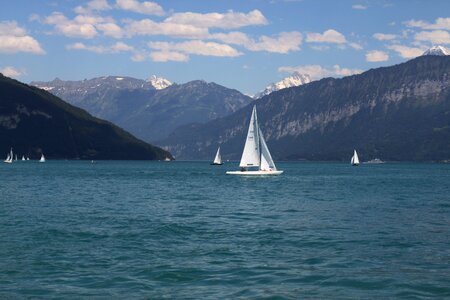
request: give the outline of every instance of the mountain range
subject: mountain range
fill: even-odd
[[[58,79],[48,82],[31,82],[32,85],[48,91],[70,103],[85,109],[96,117],[108,120],[131,132],[138,137],[146,141],[153,141],[165,138],[177,127],[191,123],[203,123],[232,113],[250,103],[252,99],[235,90],[201,80],[197,80],[182,84],[171,84],[168,80],[154,77],[148,81],[127,77],[108,76],[79,81],[63,81]]]
[[[450,56],[425,55],[401,64],[369,70],[361,74],[338,79],[326,78],[296,87],[287,88],[270,94],[254,102],[257,107],[260,125],[273,155],[276,159],[339,160],[345,161],[350,159],[353,149],[357,149],[362,160],[368,160],[376,157],[387,160],[432,161],[446,160],[450,158]],[[192,124],[178,128],[167,138],[157,143],[181,159],[211,159],[220,144],[223,159],[240,159],[253,103],[230,115],[204,124]]]
[[[127,132],[109,122],[93,117],[85,111],[69,104],[44,90],[24,84],[0,74],[0,151],[6,154],[13,147],[15,153],[37,159],[43,152],[49,159],[147,159],[145,160],[172,158],[170,153],[160,148],[148,144],[136,138]]]

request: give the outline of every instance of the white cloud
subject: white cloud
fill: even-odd
[[[264,15],[258,10],[252,10],[248,14],[230,11],[224,14],[218,13],[210,13],[204,14],[188,12],[180,13],[176,13],[166,19],[164,22],[189,25],[198,27],[211,28],[218,28],[233,29],[247,26],[262,25],[268,24],[268,22]]]
[[[349,43],[349,46],[356,50],[362,50],[363,48],[363,46],[357,43]]]
[[[358,10],[366,10],[367,8],[367,6],[365,5],[360,4],[356,4],[351,6],[353,7],[351,8]]]
[[[45,54],[45,51],[41,47],[39,43],[33,37],[29,36],[16,36],[0,35],[0,53],[6,53],[11,54],[19,52],[24,52],[36,54]]]
[[[116,7],[120,8],[121,9],[130,11],[138,13],[152,15],[161,16],[165,14],[163,9],[161,6],[154,2],[148,1],[140,2],[136,0],[117,0],[116,3]]]
[[[378,62],[387,61],[389,58],[388,54],[383,51],[375,50],[371,50],[373,51],[368,51],[366,54],[366,61],[371,62]]]
[[[140,52],[138,53],[134,53],[132,57],[131,58],[132,61],[136,62],[140,62],[145,61],[145,60],[147,57],[148,56],[144,53],[140,53]]]
[[[414,39],[417,41],[426,42],[430,42],[434,44],[450,44],[450,33],[446,31],[442,30],[435,30],[433,31],[423,31],[416,34],[415,35]]]
[[[394,34],[375,33],[372,37],[377,40],[381,41],[394,40],[397,36]]]
[[[306,42],[323,43],[329,43],[344,44],[347,42],[345,36],[339,32],[333,29],[328,29],[330,30],[326,30],[323,34],[319,33],[307,33],[307,35]]]
[[[76,43],[67,45],[65,49],[72,50],[83,50],[100,54],[108,53],[112,53],[129,52],[134,50],[134,48],[133,47],[121,42],[118,42],[112,45],[107,47],[105,46],[92,46],[86,45],[83,43],[78,42]]]
[[[90,0],[85,7],[81,6],[78,6],[73,10],[77,13],[82,14],[91,13],[92,11],[96,11],[109,10],[113,8],[108,4],[107,0]]]
[[[243,54],[230,46],[225,44],[221,44],[213,42],[206,42],[198,40],[192,40],[178,43],[160,42],[149,42],[148,46],[152,49],[158,50],[164,52],[180,52],[190,54],[200,55],[207,56],[230,57],[235,57]]]
[[[287,53],[291,51],[296,51],[300,50],[300,45],[302,41],[302,34],[299,32],[283,32],[274,37],[264,36],[259,37],[258,40],[250,39],[245,33],[239,32],[231,32],[227,33],[220,33],[208,35],[210,39],[215,39],[230,44],[240,45],[251,51],[265,51],[275,53]]]
[[[168,22],[158,23],[153,21],[149,19],[144,19],[139,21],[131,20],[126,21],[125,31],[128,36],[143,35],[164,35],[169,36],[190,38],[201,37],[208,35],[208,28],[201,28],[190,25],[169,23]]]
[[[90,20],[84,20],[79,15],[77,20],[70,20],[66,18],[63,14],[58,12],[54,12],[49,16],[45,18],[44,23],[54,25],[57,32],[65,36],[71,37],[84,38],[89,39],[95,37],[98,33],[96,29],[92,23],[86,23]]]
[[[122,30],[117,24],[113,23],[103,23],[96,25],[96,28],[101,31],[102,31],[105,36],[108,36],[119,39],[123,37],[123,35],[124,35]]]
[[[335,76],[339,77],[343,76],[347,76],[361,73],[363,71],[359,69],[355,69],[343,68],[338,65],[335,65],[331,68],[326,68],[319,65],[306,65],[300,66],[295,67],[285,66],[278,68],[278,72],[283,72],[292,73],[297,72],[301,74],[308,74],[314,81],[321,78]]]
[[[254,41],[246,48],[252,51],[263,51],[279,53],[287,53],[290,51],[296,51],[300,50],[300,46],[302,39],[301,33],[297,32],[283,32],[278,35],[279,36],[274,38],[266,36],[261,36],[258,41]]]
[[[158,51],[152,52],[150,53],[150,57],[153,61],[158,62],[176,61],[177,62],[185,62],[189,60],[189,56],[183,53],[178,52],[174,51],[169,51],[166,50],[162,51]]]
[[[55,12],[46,17],[43,22],[54,26],[56,32],[68,37],[91,39],[97,36],[101,31],[103,35],[119,39],[123,37],[124,33],[121,27],[117,25],[112,17],[104,17],[90,14],[86,15],[78,15],[72,19],[68,19],[63,13]]]
[[[405,58],[414,58],[422,55],[425,50],[424,48],[406,47],[408,46],[399,45],[395,44],[397,45],[390,45],[385,47],[396,52],[402,57]]]
[[[20,36],[25,36],[27,33],[25,29],[19,26],[18,26],[16,21],[4,21],[0,22],[0,35]]]
[[[4,53],[11,54],[19,52],[24,52],[36,54],[45,54],[45,51],[41,47],[38,41],[32,37],[28,35],[25,29],[17,25],[16,21],[4,21],[0,23],[0,53]]]
[[[18,70],[16,68],[9,66],[3,67],[5,68],[0,69],[0,73],[1,73],[5,76],[13,78],[18,78],[21,76],[26,74],[26,72]]]
[[[430,23],[425,21],[420,20],[416,21],[417,20],[411,20],[404,23],[409,27],[417,27],[422,29],[433,30],[440,30],[438,29],[445,30],[450,30],[450,18],[437,18],[434,23]]]

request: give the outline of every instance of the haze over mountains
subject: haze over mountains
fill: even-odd
[[[30,84],[44,89],[72,104],[85,109],[95,116],[108,120],[131,132],[138,137],[148,141],[154,141],[164,138],[179,126],[195,122],[202,123],[225,116],[242,108],[253,100],[236,90],[226,88],[217,84],[198,80],[193,81],[183,84],[169,84],[169,80],[153,78],[149,81],[126,77],[109,76],[80,81],[64,81],[57,79],[50,82],[34,82]]]
[[[256,101],[261,126],[273,155],[277,159],[340,160],[349,160],[354,148],[358,150],[363,161],[378,157],[388,160],[409,160],[414,161],[443,160],[450,159],[450,56],[425,55],[398,65],[370,70],[361,74],[347,77],[341,79],[327,78],[304,85],[285,89],[275,92]],[[220,144],[224,159],[240,159],[252,106],[251,104],[227,117],[202,124],[190,125],[179,128],[168,138],[158,143],[168,149],[179,158],[194,159],[210,159]]]

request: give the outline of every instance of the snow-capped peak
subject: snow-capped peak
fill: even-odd
[[[423,55],[428,55],[445,56],[450,55],[450,50],[442,46],[438,45],[436,46],[434,46],[424,52]]]
[[[269,85],[262,91],[255,94],[254,98],[257,99],[270,94],[275,91],[291,87],[298,86],[311,82],[311,77],[307,74],[301,74],[297,72],[295,72],[290,76],[285,78],[280,81],[273,83]]]
[[[172,85],[173,83],[166,79],[161,77],[157,77],[156,75],[152,75],[148,80],[148,81],[155,89],[159,90],[164,89]]]

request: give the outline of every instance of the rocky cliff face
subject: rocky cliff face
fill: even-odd
[[[217,84],[199,80],[177,85],[173,84],[164,88],[155,89],[151,82],[127,77],[102,77],[89,80],[79,81],[65,81],[57,80],[50,82],[33,82],[32,84],[48,91],[70,103],[85,109],[93,115],[110,121],[129,131],[135,135],[147,141],[153,141],[167,137],[176,127],[191,123],[203,123],[232,113],[250,103],[252,99],[235,90],[226,88]]]
[[[389,160],[442,160],[450,158],[450,56],[423,56],[399,65],[371,70],[361,74],[339,79],[327,78],[301,86],[281,90],[256,101],[261,127],[274,157],[278,159],[347,160],[351,157],[353,147],[357,149],[363,161],[376,157]],[[195,158],[208,159],[220,143],[224,159],[240,159],[251,110],[251,105],[227,117],[206,124],[179,128],[168,139],[158,142],[181,158]]]

